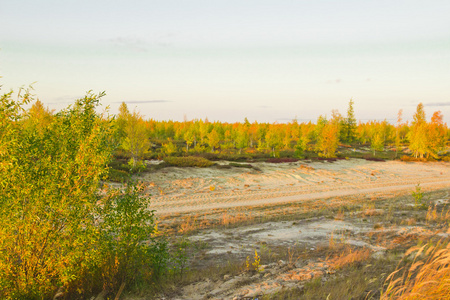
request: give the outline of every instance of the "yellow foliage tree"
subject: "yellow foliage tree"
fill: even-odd
[[[135,167],[138,163],[144,159],[145,155],[149,153],[151,144],[148,135],[147,131],[146,124],[142,117],[138,112],[135,111],[131,114],[129,114],[125,121],[126,121],[124,128],[124,134],[125,136],[122,143],[122,148],[130,153],[132,160],[132,166]]]
[[[429,153],[428,128],[425,116],[424,108],[422,103],[419,104],[413,118],[414,118],[409,136],[410,143],[409,147],[413,152],[415,157],[423,158],[425,154]]]
[[[320,152],[320,155],[324,157],[329,158],[335,157],[335,156],[339,141],[338,135],[339,131],[337,126],[334,124],[330,122],[323,127],[321,135],[319,137],[318,144],[318,148]]]
[[[446,127],[443,122],[443,116],[440,111],[436,111],[431,118],[431,122],[428,127],[428,138],[429,144],[428,148],[430,153],[433,157],[437,157],[437,153],[444,148],[446,139]]]

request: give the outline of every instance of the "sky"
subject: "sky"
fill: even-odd
[[[403,109],[403,120],[411,120],[417,105],[422,102],[429,120],[434,111],[440,110],[450,125],[450,1],[400,1],[396,0],[360,1],[226,0],[164,0],[158,1],[116,0],[0,0],[0,77],[1,93],[32,85],[37,98],[51,109],[60,110],[85,95],[87,91],[107,92],[101,103],[115,115],[121,102],[126,102],[130,110],[136,109],[147,118],[159,120],[207,119],[211,121],[242,122],[246,116],[252,122],[288,122],[295,118],[301,121],[316,120],[319,115],[331,116],[331,109],[338,109],[345,117],[349,101],[352,97],[357,120],[386,120],[395,123],[398,111]]]

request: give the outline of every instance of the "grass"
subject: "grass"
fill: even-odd
[[[374,245],[385,240],[394,240],[392,236],[387,235],[384,230],[396,225],[403,225],[427,227],[431,229],[436,228],[445,223],[444,229],[447,230],[450,215],[443,205],[430,206],[430,198],[428,193],[424,193],[428,210],[418,210],[412,205],[404,205],[415,203],[411,191],[389,195],[371,196],[370,200],[363,196],[341,197],[337,199],[323,199],[323,201],[306,201],[298,204],[252,207],[250,211],[246,208],[235,208],[227,210],[218,209],[196,216],[177,214],[170,216],[172,232],[193,234],[201,229],[212,228],[230,228],[270,221],[293,220],[297,221],[315,217],[336,218],[351,221],[367,222],[380,231],[370,237],[370,243]],[[373,259],[362,249],[351,252],[342,252],[337,256],[330,256],[336,267],[336,273],[312,280],[301,288],[281,292],[277,294],[265,296],[261,299],[328,299],[379,299],[389,283],[384,280],[395,270],[402,253],[406,248],[417,243],[417,236],[410,235],[396,239],[394,243],[387,243],[382,245],[391,247],[386,258],[380,259]],[[172,297],[180,296],[181,287],[199,281],[209,279],[219,281],[226,275],[234,276],[242,272],[242,267],[245,261],[230,258],[230,260],[208,265],[193,266],[185,272],[182,279],[168,278],[166,282],[160,285],[165,287],[160,289],[167,296]],[[258,248],[258,253],[261,257],[261,265],[279,258],[294,261],[311,259],[299,249],[264,249]],[[204,257],[204,250],[194,250],[190,255],[201,261]],[[243,163],[233,163],[241,166],[252,165]],[[425,242],[426,238],[420,238]]]
[[[269,245],[262,243],[256,247],[261,263],[265,265],[283,260],[287,263],[287,273],[312,261],[324,259],[333,271],[300,283],[297,288],[281,291],[275,294],[258,297],[260,299],[328,299],[378,299],[387,292],[390,281],[385,279],[401,265],[405,271],[405,266],[414,263],[410,257],[401,262],[404,252],[410,247],[419,244],[423,244],[430,240],[428,236],[412,235],[397,236],[388,229],[393,226],[404,226],[410,224],[433,230],[443,224],[442,230],[447,230],[450,214],[444,205],[430,206],[429,210],[418,210],[411,206],[405,206],[404,203],[415,203],[411,193],[405,192],[402,197],[373,199],[365,205],[360,199],[342,198],[334,204],[332,199],[318,203],[315,201],[302,203],[301,205],[282,205],[267,207],[252,208],[250,215],[248,210],[218,210],[195,216],[172,215],[171,218],[182,218],[185,223],[182,232],[190,235],[207,228],[231,228],[271,221],[292,220],[293,222],[306,221],[310,218],[323,217],[332,219],[339,214],[348,222],[366,222],[373,225],[374,230],[366,237],[369,244],[387,247],[386,253],[379,258],[371,257],[372,252],[364,248],[345,245],[339,240],[340,233],[336,232],[336,242],[319,246],[312,252],[304,245]],[[197,262],[188,269],[181,279],[168,279],[161,291],[170,298],[179,296],[183,286],[207,280],[220,283],[224,281],[224,276],[231,278],[245,272],[245,257],[228,254],[220,258],[211,258],[205,254],[209,246],[190,251],[191,258]],[[445,198],[446,191],[427,194],[427,198]],[[439,258],[429,259],[419,256],[423,260],[435,265]],[[243,285],[252,283],[253,279],[239,283]],[[390,291],[395,291],[395,286],[391,285]],[[396,296],[385,299],[398,299]],[[348,239],[347,233],[343,233]],[[437,266],[432,270],[438,270]],[[397,276],[401,275],[399,270]],[[400,277],[390,277],[395,279]]]
[[[130,166],[127,163],[130,157],[128,153],[123,150],[119,149],[114,153],[114,159],[109,163],[108,180],[112,182],[127,182],[131,175],[137,172],[149,172],[170,166],[183,167],[200,167],[202,168],[214,166],[220,169],[228,169],[232,167],[241,168],[249,168],[260,170],[247,162],[287,163],[301,161],[294,157],[294,152],[290,150],[286,150],[280,151],[280,157],[276,158],[271,157],[269,153],[263,153],[247,150],[242,153],[226,152],[217,152],[213,153],[207,152],[193,154],[196,156],[176,157],[165,157],[164,162],[156,165],[147,165],[144,169],[138,170],[130,170]],[[373,154],[371,151],[366,151],[364,146],[349,147],[344,145],[339,147],[336,158],[324,158],[312,151],[305,151],[304,158],[308,160],[333,162],[339,160],[351,158],[357,158],[372,161],[383,161],[396,159],[396,155],[395,151],[387,150]],[[429,161],[426,159],[417,159],[411,156],[403,155],[400,159],[403,161]],[[231,161],[226,165],[218,165],[213,162],[217,160],[224,160]],[[450,156],[443,156],[438,159],[446,162],[450,160]],[[148,154],[144,159],[151,159],[156,157],[155,154]],[[356,149],[361,151],[354,151]]]
[[[377,259],[371,258],[363,262],[355,262],[342,267],[339,271],[332,275],[327,277],[320,277],[308,282],[302,287],[280,292],[275,294],[262,297],[263,300],[274,299],[309,299],[313,300],[332,299],[379,299],[386,277],[395,269],[398,258],[394,255],[391,255],[383,259]]]
[[[414,247],[410,249],[404,254],[407,259],[410,253],[416,252],[413,261],[405,267],[399,268],[388,277],[389,284],[381,299],[399,299],[403,300],[412,299],[448,299],[450,292],[450,243],[446,242],[435,245],[431,243],[426,244],[421,247]]]
[[[171,166],[182,167],[198,167],[203,168],[212,166],[214,163],[205,158],[201,157],[189,156],[187,157],[166,157],[165,156],[164,161]]]

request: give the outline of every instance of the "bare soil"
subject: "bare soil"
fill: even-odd
[[[160,294],[157,299],[254,299],[291,290],[301,291],[306,283],[316,278],[326,281],[345,264],[361,261],[384,259],[394,251],[402,251],[420,240],[427,240],[431,238],[449,239],[448,221],[446,226],[427,218],[427,210],[416,206],[411,195],[419,183],[425,194],[426,205],[442,214],[450,200],[450,163],[408,163],[395,161],[373,162],[355,159],[332,162],[260,163],[252,163],[253,168],[167,168],[143,175],[140,179],[147,183],[146,193],[151,196],[150,208],[155,209],[162,226],[173,229],[175,234],[188,233],[189,242],[196,248],[189,262],[190,268],[200,270],[234,264],[239,266],[238,270],[225,275],[200,277],[180,285],[173,292]],[[255,264],[255,250],[260,259],[260,263]],[[379,294],[379,290],[366,293]]]
[[[272,163],[253,163],[254,169],[239,168],[233,167],[229,169],[207,168],[165,168],[152,173],[147,173],[140,179],[150,184],[147,193],[152,196],[151,207],[159,215],[166,215],[172,213],[183,213],[202,212],[220,208],[246,207],[250,206],[271,205],[342,196],[359,195],[368,195],[376,193],[388,193],[400,191],[411,191],[418,183],[426,190],[432,190],[450,187],[450,163],[408,163],[396,161],[382,162],[374,162],[358,159],[350,159],[333,162],[321,162],[307,163],[301,162],[276,164]]]

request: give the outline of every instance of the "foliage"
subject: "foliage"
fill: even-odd
[[[275,150],[282,146],[281,133],[281,132],[278,127],[274,124],[269,127],[269,129],[266,134],[265,138],[267,146],[272,150],[272,154],[274,158],[276,154]]]
[[[179,155],[178,150],[184,148],[186,155],[203,155],[209,152],[221,156],[231,156],[239,154],[250,154],[251,158],[262,157],[268,154],[274,157],[284,156],[282,151],[293,152],[294,157],[301,158],[315,156],[314,151],[320,155],[328,158],[336,156],[337,148],[339,143],[355,147],[369,145],[376,141],[384,147],[395,151],[394,156],[401,149],[410,148],[416,157],[439,158],[441,153],[445,151],[450,138],[450,131],[445,123],[441,112],[435,112],[430,122],[426,122],[423,106],[419,107],[419,111],[416,115],[413,124],[402,122],[402,113],[399,112],[397,124],[390,124],[387,120],[379,121],[357,122],[354,115],[354,102],[352,98],[348,104],[347,114],[344,118],[337,110],[332,110],[331,119],[327,120],[326,116],[320,116],[315,123],[311,122],[299,123],[296,119],[286,123],[251,123],[247,120],[242,123],[210,122],[206,119],[185,120],[181,122],[167,121],[145,120],[141,117],[141,126],[143,137],[136,139],[146,143],[145,151],[150,151],[150,147],[160,148],[161,152],[158,157]],[[115,123],[123,146],[126,138],[125,128],[127,124],[127,120],[134,117],[123,102],[120,109],[120,113]],[[151,152],[141,154],[141,158],[135,156],[135,162],[149,156]],[[131,153],[122,150],[118,155],[130,158]],[[352,152],[349,157],[358,157],[358,153]],[[421,123],[422,127],[414,125]]]
[[[227,165],[231,167],[244,168],[252,168],[254,167],[250,164],[248,164],[236,163],[231,162]]]
[[[384,141],[379,133],[376,133],[373,137],[372,141],[371,142],[371,148],[373,151],[373,155],[375,155],[375,152],[378,151],[382,151],[384,148]]]
[[[83,98],[76,101],[74,105],[48,118],[48,122],[39,123],[34,118],[40,115],[25,111],[22,107],[32,99],[29,91],[21,92],[15,101],[12,97],[12,92],[3,95],[0,100],[0,253],[0,298],[38,299],[51,298],[59,288],[68,296],[73,295],[84,298],[102,288],[102,283],[110,289],[118,289],[113,279],[132,281],[136,278],[129,274],[139,274],[135,262],[141,260],[140,239],[146,234],[153,230],[153,214],[146,216],[143,209],[148,203],[137,199],[135,191],[129,189],[123,194],[108,195],[103,200],[98,193],[99,181],[106,175],[112,151],[115,146],[115,134],[111,118],[95,113],[103,93],[96,95],[89,93]],[[146,256],[160,259],[164,244],[159,242],[146,249]],[[103,201],[103,208],[98,204]]]
[[[425,162],[427,161],[426,158],[417,158],[405,155],[404,155],[400,158],[402,161],[409,162]]]
[[[327,123],[323,128],[321,134],[318,139],[317,149],[320,151],[320,155],[326,158],[331,158],[336,156],[335,154],[337,149],[339,140],[338,137],[338,127],[332,123]]]
[[[295,156],[298,158],[302,158],[304,157],[304,153],[306,149],[307,145],[307,139],[302,136],[299,138],[295,147]]]
[[[219,135],[214,128],[207,136],[208,143],[211,148],[212,152],[216,151],[215,150],[219,145],[220,139]]]
[[[420,187],[420,185],[419,183],[416,187],[415,191],[412,192],[412,195],[414,199],[415,203],[415,207],[418,208],[424,207],[425,205],[423,202],[423,193]]]
[[[39,132],[30,127],[25,128],[20,121],[21,104],[26,103],[26,94],[14,102],[8,94],[2,98],[0,119],[2,124],[1,144],[6,146],[1,159],[0,172],[1,176],[0,208],[1,214],[0,227],[1,233],[0,248],[4,254],[0,258],[0,276],[2,280],[0,284],[0,294],[9,297],[27,297],[32,298],[50,294],[55,286],[67,286],[78,279],[78,274],[82,273],[92,259],[91,254],[94,230],[90,213],[95,203],[95,194],[98,182],[105,170],[111,151],[110,137],[112,133],[109,119],[103,120],[94,110],[103,94],[95,95],[90,93],[85,97],[77,101],[74,106],[55,115],[54,121]]]
[[[264,271],[260,264],[261,259],[257,252],[257,250],[255,250],[254,259],[253,257],[253,262],[250,261],[250,257],[248,256],[247,255],[245,265],[247,270],[251,270],[252,269],[257,272],[261,272]],[[251,266],[253,267],[250,267]]]
[[[132,162],[134,163],[133,167],[135,167],[135,164],[142,160],[149,151],[150,143],[147,132],[146,124],[142,116],[138,112],[134,111],[133,114],[127,114],[123,117],[125,125],[123,129],[124,137],[122,141],[122,148],[130,153],[132,158],[133,158]]]
[[[403,110],[400,109],[397,116],[396,137],[395,135],[395,144],[396,158],[399,150],[401,145],[400,131],[402,119],[402,116]]]
[[[356,138],[356,120],[354,114],[354,107],[353,109],[354,102],[352,97],[349,102],[347,113],[347,117],[344,124],[345,135],[342,140],[345,142],[350,143],[354,142]]]
[[[166,155],[168,156],[172,156],[173,154],[177,153],[178,150],[175,144],[174,144],[170,138],[169,138],[166,143],[165,142],[162,146],[161,152]]]
[[[423,158],[425,154],[430,152],[428,145],[428,134],[427,125],[425,117],[425,113],[423,108],[423,104],[419,103],[417,107],[416,113],[414,115],[414,119],[410,133],[409,137],[410,141],[410,145],[409,148],[414,152],[414,157],[418,157]]]
[[[131,173],[137,173],[142,171],[145,170],[146,166],[146,165],[143,161],[139,160],[135,160],[134,156],[133,158],[132,156],[128,162],[128,164]]]
[[[208,167],[213,165],[214,163],[202,157],[197,157],[189,156],[187,157],[168,157],[164,158],[164,161],[170,165],[178,167]]]
[[[179,238],[173,245],[174,249],[172,252],[171,258],[170,263],[171,261],[171,271],[173,275],[179,275],[181,279],[183,278],[183,274],[187,267],[188,257],[188,251],[191,246],[190,240],[183,236],[183,237]]]
[[[129,285],[150,278],[158,278],[166,271],[168,260],[167,243],[163,240],[159,240],[155,237],[158,233],[155,223],[154,211],[147,210],[148,199],[141,196],[139,192],[144,187],[134,184],[128,184],[124,190],[113,189],[108,192],[107,196],[101,199],[101,205],[97,206],[97,216],[101,217],[98,227],[101,243],[101,263],[103,288],[111,291],[117,289],[124,281]]]
[[[129,179],[130,175],[129,173],[123,170],[120,170],[109,167],[108,172],[107,180],[111,182],[125,182]]]

